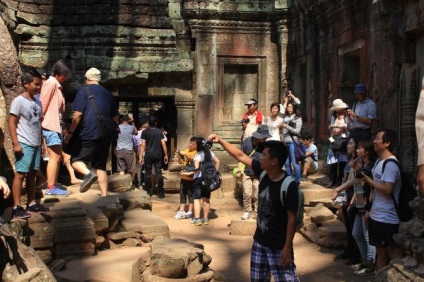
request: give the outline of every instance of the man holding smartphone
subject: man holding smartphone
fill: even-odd
[[[373,120],[376,118],[377,111],[375,102],[370,99],[367,95],[367,91],[366,86],[362,83],[360,83],[355,86],[354,91],[356,97],[358,101],[353,105],[352,109],[347,109],[348,117],[348,123],[349,137],[354,138],[358,140],[371,140],[371,128]]]

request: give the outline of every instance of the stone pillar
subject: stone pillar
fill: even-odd
[[[175,105],[177,109],[177,126],[178,130],[177,135],[178,136],[177,143],[177,149],[180,150],[186,148],[189,141],[192,136],[197,134],[193,131],[194,126],[195,114],[194,115],[195,101],[175,101]]]

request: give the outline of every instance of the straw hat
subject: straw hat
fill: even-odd
[[[345,109],[350,107],[340,99],[335,99],[333,102],[333,104],[331,108],[330,107],[330,111],[333,111],[339,109]]]

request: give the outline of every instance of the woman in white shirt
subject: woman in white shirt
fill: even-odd
[[[277,103],[272,103],[270,107],[270,109],[271,115],[266,117],[264,124],[268,126],[270,134],[273,136],[271,137],[266,139],[266,141],[273,140],[277,141],[281,141],[281,126],[283,122],[283,118],[278,115],[279,113],[279,104]]]

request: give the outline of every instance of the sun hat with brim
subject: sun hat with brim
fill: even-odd
[[[254,137],[258,139],[260,139],[272,137],[273,136],[269,133],[269,129],[267,125],[262,124],[260,125],[259,125],[257,129],[252,135]]]
[[[349,107],[349,106],[340,99],[335,99],[333,102],[333,104],[331,108],[330,107],[330,111],[332,111],[340,109],[345,109]]]

